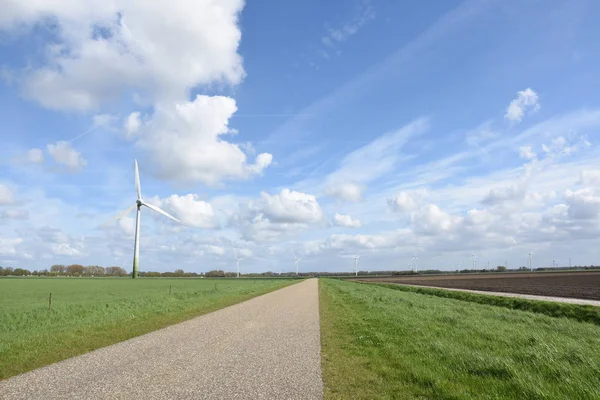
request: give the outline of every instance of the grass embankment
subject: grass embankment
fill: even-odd
[[[293,283],[293,280],[244,279],[187,279],[143,278],[135,280],[124,278],[59,278],[0,278],[0,380],[5,378],[127,339],[228,306]],[[52,311],[48,310],[48,294],[52,292]]]
[[[558,318],[564,317],[583,322],[590,322],[600,326],[600,307],[585,305],[544,301],[531,300],[513,297],[507,297],[474,293],[455,291],[451,289],[440,289],[409,286],[398,284],[383,284],[375,283],[375,285],[386,287],[390,289],[449,298],[481,304],[491,305],[503,307],[511,309],[535,312]]]
[[[597,325],[535,313],[391,289],[386,287],[336,280],[320,279],[322,362],[326,399],[407,399],[424,398],[447,399],[600,399],[600,329]]]

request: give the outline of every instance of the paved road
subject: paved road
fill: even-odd
[[[221,310],[80,356],[70,359],[0,382],[0,399],[145,399],[322,399],[322,387],[320,360],[320,336],[317,279],[311,279]]]
[[[473,293],[489,295],[509,297],[514,297],[532,300],[549,301],[585,305],[600,306],[600,301],[596,300],[581,299],[550,296],[533,295],[516,293],[486,291],[466,289],[437,287],[435,286],[413,285],[409,285],[401,284],[407,286],[411,286],[425,288],[430,288]]]

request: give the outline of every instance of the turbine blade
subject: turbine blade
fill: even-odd
[[[175,221],[181,223],[181,221],[174,217],[169,214],[163,210],[157,207],[147,203],[143,202],[142,203],[143,205]]]
[[[110,225],[112,223],[123,218],[124,217],[136,208],[137,204],[132,205],[132,206],[121,212],[112,218],[100,225],[100,227],[106,227]]]
[[[141,195],[141,188],[140,183],[139,172],[138,163],[136,159],[135,162],[135,184],[137,195],[138,200],[142,198]]]

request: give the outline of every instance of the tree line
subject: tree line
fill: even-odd
[[[85,266],[77,264],[67,265],[60,265],[52,265],[49,269],[35,270],[31,271],[23,268],[0,267],[0,276],[28,276],[32,275],[37,276],[127,276],[128,272],[122,268],[117,266],[104,267],[95,265],[91,266]]]

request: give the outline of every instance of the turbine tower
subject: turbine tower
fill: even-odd
[[[418,273],[418,263],[419,259],[417,255],[415,253],[412,260],[413,262],[414,273]]]
[[[294,254],[295,260],[296,274],[298,277],[299,273],[299,263],[300,259],[295,255]]]
[[[355,264],[355,276],[358,276],[358,260],[360,257],[360,255],[356,255],[352,258],[354,258]]]
[[[140,229],[141,207],[144,206],[169,218],[177,222],[182,223],[180,221],[160,208],[147,203],[142,199],[138,164],[136,159],[135,162],[135,185],[137,196],[136,203],[121,213],[117,215],[102,225],[105,226],[113,222],[121,219],[135,209],[137,209],[134,245],[133,267],[132,278],[137,278],[139,269],[139,245]]]
[[[532,253],[529,253],[528,256],[528,262],[530,271],[534,270],[532,268]]]
[[[471,254],[472,262],[472,268],[474,272],[476,268],[476,256],[473,254]]]
[[[244,259],[243,258],[237,257],[235,257],[236,261],[237,271],[237,278],[241,277],[240,276],[240,261]]]

